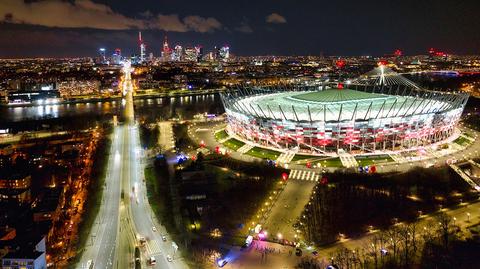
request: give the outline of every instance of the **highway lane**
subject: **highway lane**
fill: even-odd
[[[121,162],[121,153],[125,145],[124,140],[124,133],[121,127],[117,127],[112,136],[112,143],[109,155],[108,164],[102,200],[99,211],[95,220],[94,225],[90,231],[89,238],[79,263],[77,264],[77,268],[86,268],[89,261],[93,261],[95,268],[113,268],[115,257],[115,250],[118,225],[118,216],[120,200],[120,186],[119,181],[122,175]]]
[[[178,255],[174,255],[174,251],[171,240],[167,233],[165,228],[158,223],[154,217],[153,213],[147,199],[147,195],[146,186],[144,180],[144,167],[141,161],[143,155],[141,151],[138,128],[132,126],[130,136],[131,140],[130,145],[130,153],[133,157],[130,162],[131,170],[130,183],[134,188],[134,199],[131,200],[131,212],[138,236],[146,237],[147,241],[146,245],[143,250],[145,264],[147,264],[147,259],[153,256],[156,260],[156,264],[152,268],[187,268],[183,261],[178,259]],[[167,261],[167,255],[171,256],[173,260],[171,262]],[[162,241],[162,235],[166,235],[166,241]],[[156,231],[152,230],[154,226]]]

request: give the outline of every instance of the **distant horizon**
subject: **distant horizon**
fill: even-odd
[[[1,0],[0,5],[0,58],[50,57],[92,57],[100,47],[121,48],[130,55],[138,51],[138,31],[142,31],[142,37],[147,46],[147,50],[159,55],[165,34],[167,34],[170,45],[181,44],[186,47],[201,44],[208,50],[216,46],[230,45],[232,53],[240,56],[269,55],[297,56],[302,55],[385,55],[401,48],[407,56],[422,54],[432,47],[449,54],[462,55],[480,55],[480,22],[477,18],[480,4],[477,0],[465,0],[458,2],[443,0],[408,0],[392,3],[385,1],[315,1],[299,0],[294,2],[269,0],[253,2],[246,0],[228,2],[218,0],[198,1],[186,0],[182,1],[150,0],[123,1],[103,0],[73,0],[69,1],[55,0],[44,1],[36,0]]]

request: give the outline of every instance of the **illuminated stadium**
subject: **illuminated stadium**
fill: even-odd
[[[279,88],[265,87],[247,87],[221,94],[228,120],[228,125],[226,129],[229,134],[249,143],[282,151],[292,151],[315,155],[334,154],[345,152],[352,154],[364,154],[373,152],[407,150],[430,145],[447,139],[453,135],[457,124],[468,98],[468,94],[431,91],[422,89],[409,80],[382,66],[376,69],[371,73],[345,84],[326,85],[310,87]]]

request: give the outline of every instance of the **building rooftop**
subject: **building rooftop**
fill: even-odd
[[[30,259],[34,260],[38,258],[40,256],[44,254],[44,252],[35,251],[25,250],[19,250],[21,251],[10,252],[3,257],[2,259],[5,260],[9,260],[26,259]]]

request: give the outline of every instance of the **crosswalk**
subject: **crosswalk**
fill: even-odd
[[[237,150],[240,153],[245,153],[247,152],[254,147],[254,146],[248,143],[247,143],[241,147]]]
[[[146,250],[149,256],[152,256],[156,254],[161,253],[160,243],[156,240],[151,240],[146,243]]]
[[[348,168],[351,167],[358,167],[358,163],[354,157],[353,155],[346,153],[341,153],[340,152],[339,157],[341,161],[343,166]]]
[[[286,151],[288,152],[283,152],[277,159],[276,161],[279,163],[290,163],[293,158],[294,158],[295,154],[295,152],[291,151]]]
[[[318,181],[320,177],[320,175],[313,171],[307,170],[298,170],[292,169],[291,171],[290,169],[289,179],[303,180],[310,181]]]
[[[392,152],[390,153],[389,154],[389,155],[395,162],[400,163],[405,163],[409,161],[405,158],[405,157],[398,153]]]

